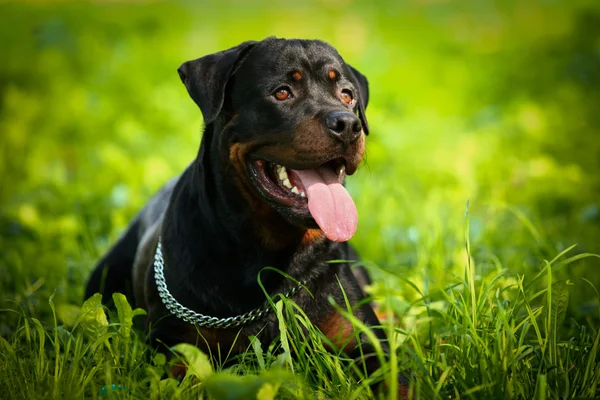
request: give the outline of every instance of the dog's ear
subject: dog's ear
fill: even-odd
[[[355,83],[357,87],[358,92],[358,99],[357,104],[359,117],[361,121],[363,128],[364,132],[368,135],[369,129],[365,111],[368,103],[369,97],[369,91],[367,78],[352,66],[348,65],[349,68],[353,74]]]
[[[219,114],[223,106],[225,94],[225,89],[228,81],[238,63],[256,42],[254,41],[247,41],[237,46],[227,50],[205,56],[198,59],[185,62],[179,67],[178,72],[180,77],[187,89],[190,96],[199,107],[204,117],[205,126],[214,121]]]

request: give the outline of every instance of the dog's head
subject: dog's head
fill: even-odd
[[[345,62],[333,47],[321,41],[270,38],[259,42],[246,42],[228,50],[184,63],[178,71],[190,95],[202,111],[206,126],[218,130],[220,148],[227,158],[227,162],[234,166],[236,183],[248,201],[267,205],[294,225],[309,228],[321,228],[328,238],[335,241],[347,241],[355,232],[358,218],[355,205],[343,185],[345,175],[353,174],[362,160],[364,149],[364,136],[369,133],[365,112],[368,100],[368,85],[365,77]]]

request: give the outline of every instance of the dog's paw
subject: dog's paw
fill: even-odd
[[[413,375],[408,371],[398,373],[398,382],[397,399],[402,400],[409,400],[409,394],[410,381],[409,377]]]

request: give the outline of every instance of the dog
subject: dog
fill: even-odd
[[[147,310],[146,326],[151,342],[169,346],[184,342],[195,344],[206,352],[215,354],[221,347],[240,353],[248,349],[248,336],[255,335],[268,344],[278,333],[277,318],[267,305],[265,294],[281,294],[294,300],[332,343],[343,347],[350,357],[360,359],[360,355],[374,353],[374,346],[362,335],[355,335],[353,325],[332,306],[329,297],[339,304],[362,304],[354,308],[354,315],[368,326],[376,327],[380,325],[348,263],[332,263],[328,261],[356,259],[356,254],[347,242],[356,232],[358,216],[354,202],[343,185],[346,175],[354,174],[362,161],[369,129],[365,112],[369,98],[368,81],[361,73],[345,62],[335,49],[324,41],[268,38],[261,41],[248,41],[227,50],[183,63],[177,71],[190,96],[202,111],[205,127],[197,157],[179,177],[166,184],[135,218],[124,235],[97,265],[88,282],[86,297],[100,291],[107,300],[113,292],[125,293],[132,303]],[[369,374],[381,367],[375,355],[364,359]],[[408,386],[404,376],[400,376],[399,397],[405,398]],[[389,353],[385,335],[381,329],[373,328],[383,347]],[[276,268],[293,279],[287,277],[265,266]]]

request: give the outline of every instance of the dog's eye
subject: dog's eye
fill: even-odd
[[[278,100],[282,101],[292,97],[291,90],[287,87],[280,87],[282,88],[278,88],[274,94],[275,98]]]
[[[345,103],[348,104],[352,103],[353,99],[353,98],[352,94],[350,90],[345,89],[341,92],[340,96],[341,100]]]

